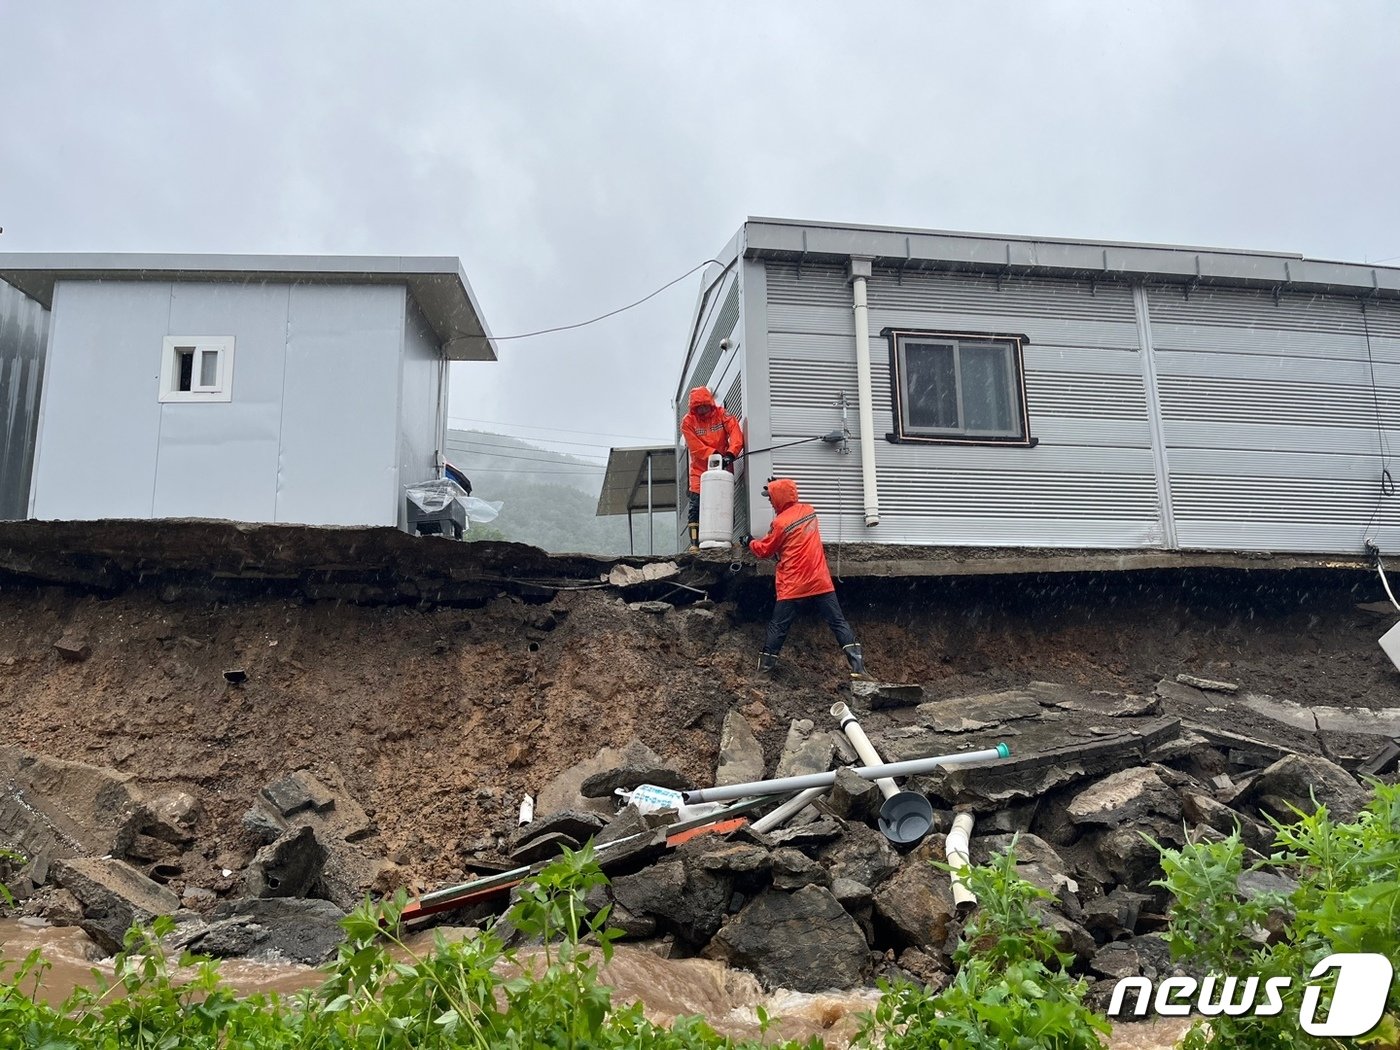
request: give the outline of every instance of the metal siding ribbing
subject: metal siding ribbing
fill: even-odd
[[[801,492],[821,510],[827,541],[1091,547],[1137,547],[1161,544],[1161,523],[1131,289],[1123,285],[1008,277],[1004,279],[945,273],[895,274],[878,270],[869,282],[873,391],[882,523],[872,530],[863,527],[859,457],[816,442],[773,453],[773,472],[793,475]],[[894,444],[881,440],[893,427],[888,343],[878,333],[884,327],[1026,335],[1024,359],[1032,433],[1041,443],[1035,448]],[[845,394],[854,428],[856,380],[850,292],[841,268],[767,263],[769,369],[774,442],[809,437],[841,424],[837,395]]]
[[[50,313],[37,302],[0,280],[0,520],[22,519],[27,517]]]
[[[1400,499],[1383,495],[1381,482],[1388,451],[1400,447],[1400,366],[1400,309],[1372,303],[1364,320],[1357,298],[1227,290],[1196,290],[1187,299],[1179,288],[1152,288],[1148,292],[1178,539],[1183,548],[1359,552],[1368,534],[1389,551],[1400,542]],[[1371,333],[1369,360],[1366,327]]]

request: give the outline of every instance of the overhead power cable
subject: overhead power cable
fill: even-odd
[[[487,424],[554,433],[577,434],[587,436],[597,436],[634,439],[642,441],[652,441],[656,438],[633,434],[622,434],[522,424],[493,420],[449,415],[449,420]]]
[[[502,336],[491,336],[492,341],[502,341],[522,339],[585,327],[632,309],[644,303],[708,265],[724,265],[717,260],[706,259],[679,276],[669,281],[636,301],[584,321],[528,332]]]
[[[501,459],[532,463],[538,463],[560,468],[569,468],[569,471],[598,471],[605,470],[606,464],[601,462],[572,464],[562,463],[555,459],[514,455],[469,448],[458,448],[454,449],[449,446],[448,451],[455,455],[477,456],[495,459]]]
[[[522,437],[504,434],[483,434],[479,432],[460,431],[456,433],[466,435],[465,439],[499,447],[520,448],[529,451],[552,451],[528,443],[535,442],[542,444],[559,444],[577,447],[608,449],[614,447],[606,443],[586,442],[538,437]],[[489,437],[501,437],[520,444],[483,440]],[[572,453],[556,453],[560,455],[569,455]]]

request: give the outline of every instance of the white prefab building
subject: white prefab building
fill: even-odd
[[[1400,507],[1390,457],[1400,449],[1400,268],[1312,260],[1289,254],[994,236],[751,218],[704,276],[677,394],[678,420],[691,388],[704,383],[744,423],[750,456],[736,495],[736,531],[763,532],[772,514],[759,492],[768,475],[789,475],[821,513],[826,541],[919,545],[1361,553],[1368,539],[1388,554],[1400,546]],[[813,440],[845,424],[851,435],[845,444]]]
[[[47,520],[190,517],[326,525],[403,525],[406,486],[439,477],[445,438],[448,361],[495,361],[495,347],[457,258],[389,258],[0,254],[0,278],[43,311],[46,342],[33,448],[27,514]]]

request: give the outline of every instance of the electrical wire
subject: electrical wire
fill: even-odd
[[[490,336],[491,340],[496,342],[529,338],[547,334],[578,329],[620,314],[644,303],[710,264],[724,265],[717,260],[706,259],[679,276],[669,281],[636,301],[585,321],[528,332],[502,336]]]
[[[457,431],[456,433],[463,436],[461,440],[479,441],[499,447],[520,448],[523,444],[526,451],[535,451],[537,447],[529,443],[536,442],[543,444],[559,444],[576,447],[610,449],[614,446],[606,444],[534,437],[525,438],[512,435],[473,431]],[[485,438],[507,438],[510,444],[494,441],[486,441]],[[538,448],[539,451],[552,452],[550,449]],[[561,455],[572,455],[569,453],[557,453]]]
[[[602,471],[606,469],[606,463],[585,463],[573,464],[561,463],[556,459],[514,455],[468,448],[454,448],[449,444],[448,452],[455,454],[460,453],[464,455],[485,457],[495,459],[502,459],[541,464],[573,470],[592,471]]]

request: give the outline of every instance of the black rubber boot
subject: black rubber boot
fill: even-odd
[[[843,645],[843,651],[850,665],[852,678],[869,680],[871,676],[866,671],[863,658],[863,651],[859,644]]]
[[[778,656],[764,652],[760,656],[759,665],[758,670],[762,673],[770,673],[776,668],[778,661]]]

